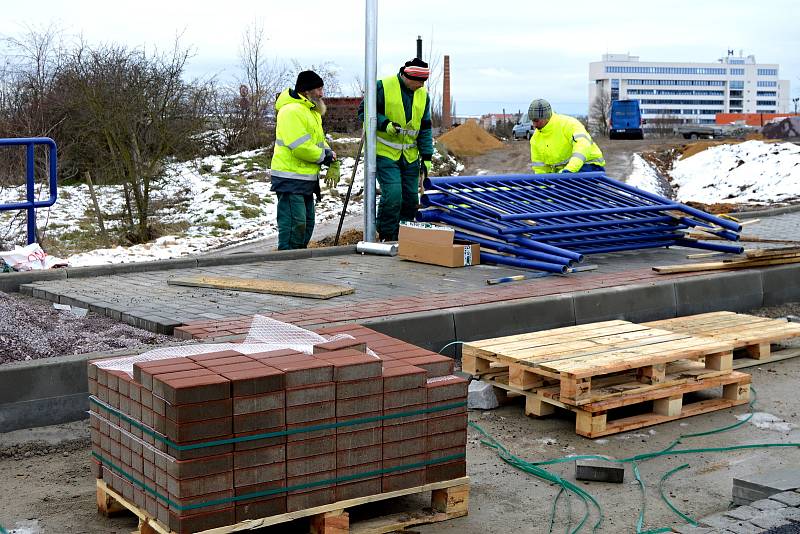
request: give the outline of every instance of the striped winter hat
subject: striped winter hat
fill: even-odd
[[[425,81],[429,78],[430,70],[427,63],[418,58],[414,58],[413,60],[406,62],[404,66],[400,68],[400,72],[410,79],[418,81]]]
[[[542,119],[549,119],[552,115],[552,109],[550,103],[543,99],[536,99],[531,102],[528,112],[528,115],[531,120]]]

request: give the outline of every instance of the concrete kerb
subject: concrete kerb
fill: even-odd
[[[454,309],[455,339],[459,341],[472,341],[476,340],[573,325],[575,324],[575,311],[573,295],[555,295],[547,297],[539,297],[486,304]]]
[[[749,270],[745,271],[730,272],[677,279],[674,283],[676,296],[677,316],[684,316],[723,310],[738,312],[744,311],[762,306],[764,299],[762,276],[763,270]]]
[[[677,312],[676,292],[675,285],[671,282],[662,282],[605,288],[573,294],[575,320],[575,324],[581,324],[618,319],[622,319],[634,322],[645,322],[660,319],[675,317]]]
[[[749,219],[759,217],[764,217],[775,216],[788,213],[792,213],[800,211],[800,204],[797,205],[793,205],[767,209],[742,212],[733,212],[729,214],[739,219]]]
[[[454,314],[453,309],[442,309],[429,312],[418,312],[367,320],[361,324],[377,331],[429,350],[436,352],[440,351],[447,344],[456,339],[455,333]],[[442,353],[453,357],[456,353],[454,349],[449,349]]]
[[[763,306],[768,306],[777,305],[787,302],[800,301],[800,264],[795,264],[791,265],[777,266],[762,271]]]
[[[0,274],[0,292],[18,292],[21,285],[39,281],[72,278],[82,278],[139,272],[147,272],[215,266],[275,261],[355,254],[355,245],[310,249],[264,252],[266,253],[248,253],[219,256],[195,256],[157,261],[54,269],[45,271],[37,271]]]
[[[143,353],[156,347],[147,347],[98,352],[11,363],[0,366],[0,434],[17,429],[62,423],[86,418],[88,404],[87,361],[94,359],[120,357]],[[172,346],[177,344],[165,344],[158,347]]]

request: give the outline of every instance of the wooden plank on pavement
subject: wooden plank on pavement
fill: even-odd
[[[193,277],[173,278],[166,282],[171,285],[260,293],[320,299],[329,299],[333,297],[355,293],[355,289],[348,286],[309,283],[279,280],[208,276],[191,276]]]

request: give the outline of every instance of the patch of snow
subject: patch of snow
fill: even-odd
[[[768,143],[753,140],[733,145],[722,145],[711,147],[688,158],[676,161],[671,174],[678,202],[694,201],[708,204],[717,203],[739,203],[762,204],[800,200],[800,147],[792,143]]]
[[[788,433],[797,426],[771,414],[762,412],[755,412],[748,422],[751,424],[760,429]],[[744,414],[740,415],[737,415],[736,418],[741,421],[746,419],[749,414]]]
[[[626,182],[630,186],[659,195],[664,195],[658,175],[654,168],[638,154],[633,154],[632,171]]]

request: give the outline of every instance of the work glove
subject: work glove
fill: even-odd
[[[401,129],[402,129],[401,125],[395,122],[390,122],[386,127],[386,132],[392,135],[396,135],[399,134]]]
[[[421,171],[419,179],[418,186],[419,195],[423,195],[425,190],[424,184],[424,180],[428,177],[432,164],[430,160],[421,162],[424,163],[420,167],[420,171]]]
[[[330,189],[335,188],[338,184],[340,180],[340,165],[341,165],[339,160],[334,160],[329,166],[327,172],[325,176],[325,182],[326,186]]]
[[[332,162],[336,160],[336,156],[335,152],[331,149],[325,147],[324,152],[325,155],[323,160],[321,163],[324,165],[330,166]]]

